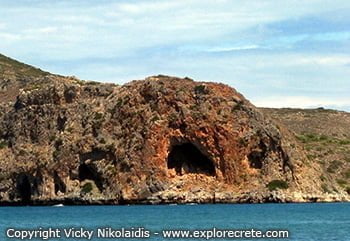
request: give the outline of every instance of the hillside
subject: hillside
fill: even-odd
[[[0,54],[0,100],[4,102],[12,101],[18,96],[20,88],[31,87],[37,85],[41,82],[40,78],[51,74],[26,64],[20,62]]]
[[[349,199],[327,173],[322,163],[309,157],[310,152],[305,150],[305,144],[300,141],[303,137],[297,136],[282,124],[269,118],[273,113],[264,114],[234,89],[224,84],[203,82],[198,82],[188,78],[181,78],[158,75],[131,82],[121,86],[84,81],[50,74],[6,58],[8,71],[13,73],[11,78],[6,75],[0,77],[0,83],[7,83],[0,97],[0,203],[9,205],[66,203],[71,204],[177,203],[240,202],[286,202],[341,201]]]
[[[49,73],[42,70],[23,63],[0,54],[0,75],[2,80],[7,79],[25,79],[29,77],[34,78],[38,77],[42,77],[48,75]]]
[[[350,194],[350,113],[340,111],[323,109],[324,108],[314,109],[274,109],[264,108],[263,111],[277,121],[283,124],[290,130],[294,132],[296,137],[306,152],[309,159],[313,162],[319,163],[322,167],[323,171],[319,176],[323,183],[322,187],[324,191],[329,192],[345,190]]]

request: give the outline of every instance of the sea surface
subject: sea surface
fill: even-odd
[[[150,237],[142,240],[196,240],[194,239],[166,239],[162,237],[162,230],[180,229],[185,230],[210,230],[214,228],[232,230],[244,229],[267,230],[288,230],[290,238],[286,239],[273,239],[277,240],[320,241],[330,241],[334,240],[345,241],[350,240],[350,203],[333,203],[331,204],[252,204],[220,205],[169,205],[149,206],[145,205],[125,206],[75,206],[53,207],[0,207],[0,240],[21,240],[14,238],[9,239],[6,235],[9,229],[18,230],[44,230],[50,228],[56,228],[62,231],[73,228],[77,231],[81,228],[94,231],[94,235],[97,235],[97,229],[110,228],[114,230],[139,230],[150,230]],[[84,238],[65,238],[63,234],[60,238],[45,239],[47,240],[88,240]],[[124,238],[118,239],[114,238],[106,239],[93,236],[91,240],[132,240]],[[267,239],[233,239],[237,240],[269,240]],[[231,240],[229,239],[215,239],[219,240]],[[34,240],[45,240],[38,238]]]

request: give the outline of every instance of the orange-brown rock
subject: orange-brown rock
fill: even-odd
[[[15,102],[1,102],[0,129],[0,202],[5,204],[26,203],[35,204],[68,203],[139,203],[234,202],[301,201],[314,200],[306,193],[321,194],[320,182],[314,177],[319,170],[318,165],[310,163],[290,133],[282,127],[278,126],[258,110],[237,91],[226,85],[165,76],[156,76],[119,86],[92,82],[83,82],[76,79],[48,75],[33,82],[41,84],[20,89]]]

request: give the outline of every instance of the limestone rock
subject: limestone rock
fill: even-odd
[[[267,184],[273,180],[281,180],[288,183],[289,191],[310,192],[320,192],[320,183],[312,177],[319,171],[318,165],[310,165],[305,155],[288,131],[272,121],[258,110],[236,90],[224,84],[194,81],[190,79],[165,76],[154,76],[120,86],[80,81],[76,79],[57,76],[46,76],[37,80],[41,87],[21,90],[14,101],[1,103],[0,128],[0,203],[49,203],[53,202],[80,203],[128,203],[147,202],[151,203],[222,202],[249,202],[286,201],[286,197],[275,194],[267,195]]]

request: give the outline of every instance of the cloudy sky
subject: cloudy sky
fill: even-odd
[[[73,75],[83,79],[122,83],[135,79],[142,79],[147,76],[159,74],[173,75],[183,77],[187,76],[197,80],[224,82],[237,89],[258,106],[285,107],[315,107],[322,106],[350,111],[350,0],[287,0],[283,1],[271,0],[175,0],[171,1],[159,0],[112,1],[102,0],[0,0],[0,53],[4,54],[49,71],[65,75]]]

